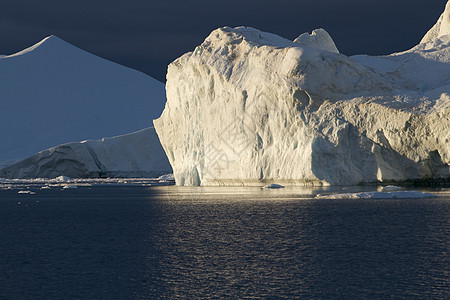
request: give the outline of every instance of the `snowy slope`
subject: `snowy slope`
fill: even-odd
[[[65,144],[42,151],[10,166],[0,170],[0,178],[54,178],[62,175],[74,178],[119,177],[149,177],[153,178],[173,172],[153,127],[136,132],[111,138],[104,138],[100,140],[90,140]]]
[[[448,3],[443,16],[433,28],[421,44],[408,51],[381,57],[358,56],[348,57],[339,53],[330,36],[322,29],[301,36],[292,42],[275,35],[244,27],[231,28],[227,27],[216,29],[192,52],[187,53],[169,65],[167,77],[167,102],[162,116],[153,123],[172,166],[177,185],[263,185],[270,183],[289,185],[341,185],[364,183],[450,178],[450,41],[447,23],[450,7]]]
[[[50,36],[35,45],[16,54],[0,57],[0,99],[2,108],[0,112],[0,168],[45,149],[65,143],[120,135],[136,131],[151,126],[152,120],[161,114],[165,99],[164,84],[142,73],[95,56],[71,45],[55,36]]]

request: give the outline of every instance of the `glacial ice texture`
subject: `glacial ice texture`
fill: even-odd
[[[106,60],[84,51],[54,36],[50,36],[33,46],[15,54],[0,57],[0,97],[2,106],[0,110],[0,169],[45,149],[66,143],[75,142],[88,139],[98,139],[126,134],[152,126],[152,119],[157,118],[163,110],[165,98],[165,89],[164,84],[142,73]]]
[[[40,152],[16,163],[0,170],[0,178],[54,178],[58,176],[66,176],[74,178],[125,177],[156,177],[173,172],[154,129],[151,127],[129,134],[97,140],[89,140],[81,142],[74,142],[60,145]]]
[[[410,50],[386,56],[374,57],[363,55],[348,57],[339,53],[331,38],[323,29],[301,36],[293,42],[272,34],[245,27],[230,28],[225,27],[215,30],[192,52],[186,53],[169,65],[166,86],[167,102],[161,117],[153,123],[173,169],[176,183],[180,185],[266,185],[272,183],[287,185],[336,185],[430,179],[449,179],[450,147],[450,34],[447,22],[450,11],[448,3],[440,20],[438,34],[428,33],[424,41]]]

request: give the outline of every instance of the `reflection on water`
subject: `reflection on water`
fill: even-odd
[[[243,188],[173,188],[165,196],[163,210],[158,213],[158,247],[163,255],[156,263],[152,257],[146,261],[149,269],[157,263],[161,272],[158,294],[168,297],[285,297],[289,298],[302,296],[318,298],[361,296],[371,297],[406,296],[444,296],[448,291],[446,244],[448,240],[448,201],[413,200],[325,200],[321,201],[310,198],[314,191],[309,189],[295,189],[267,190]]]
[[[361,297],[370,298],[401,297],[446,298],[449,294],[448,259],[450,196],[443,192],[438,199],[344,200],[313,199],[314,194],[325,191],[299,188],[270,190],[255,188],[215,188],[161,187],[153,188],[123,187],[109,188],[93,187],[67,191],[44,191],[35,195],[25,195],[4,191],[0,193],[0,224],[5,237],[0,266],[3,272],[0,278],[0,297],[13,298],[88,298],[277,298],[336,298]]]

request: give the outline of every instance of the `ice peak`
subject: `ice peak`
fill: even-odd
[[[255,28],[242,26],[233,28],[227,26],[220,28],[215,30],[206,38],[205,42],[209,43],[218,44],[236,44],[244,41],[249,44],[266,45],[278,47],[282,47],[295,46],[292,41],[290,41],[275,34],[270,33],[261,31]]]
[[[261,31],[251,27],[244,27],[244,26],[232,28],[226,26],[215,30],[206,38],[205,42],[207,46],[216,45],[235,45],[244,42],[250,45],[280,47],[305,47],[316,50],[333,52],[334,53],[339,53],[339,52],[331,36],[322,28],[314,30],[311,34],[305,32],[293,41],[283,38],[275,34]]]
[[[293,41],[298,44],[299,44],[303,47],[306,47],[324,51],[334,52],[335,53],[339,53],[339,52],[333,40],[327,31],[321,28],[313,30],[311,34],[307,33],[302,34]]]
[[[46,37],[37,43],[25,49],[11,55],[5,57],[14,57],[30,53],[38,48],[41,49],[51,48],[52,49],[61,50],[61,48],[69,46],[75,48],[75,47],[56,36],[55,35],[51,35]]]
[[[449,0],[446,5],[444,11],[441,15],[436,23],[425,35],[422,39],[420,43],[425,43],[433,41],[441,37],[446,35],[450,35],[450,0]]]
[[[36,44],[51,43],[63,43],[67,44],[67,42],[66,42],[60,38],[54,35],[51,35],[46,37]]]

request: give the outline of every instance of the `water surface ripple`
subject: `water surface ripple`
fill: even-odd
[[[434,199],[359,199],[346,200],[314,199],[311,191],[303,192],[297,189],[276,191],[247,188],[193,188],[166,187],[82,187],[72,190],[40,190],[34,195],[17,194],[17,190],[0,191],[0,224],[2,232],[0,266],[0,298],[13,299],[60,298],[146,299],[189,298],[321,298],[422,298],[447,299],[450,295],[448,250],[450,231],[449,225],[450,195],[444,193]]]

